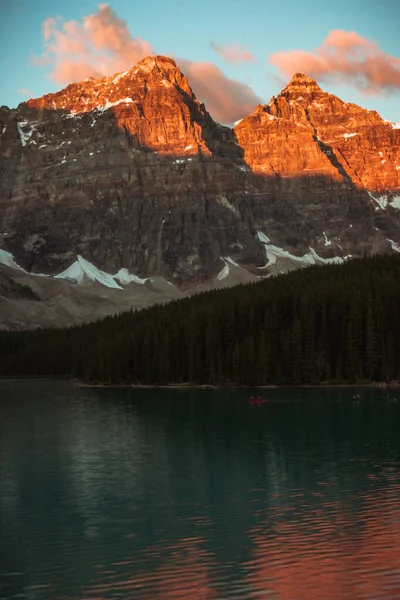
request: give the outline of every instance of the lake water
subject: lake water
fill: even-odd
[[[145,390],[79,388],[65,381],[2,381],[0,389],[0,597],[42,600],[111,599],[233,599],[320,600],[400,598],[400,402],[374,399],[383,392],[361,388],[361,402],[352,402],[353,390],[285,389],[260,391],[265,401],[259,406],[249,405],[246,390]]]

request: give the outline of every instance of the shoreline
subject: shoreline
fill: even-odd
[[[247,390],[268,389],[321,389],[344,388],[380,388],[380,382],[362,383],[342,383],[338,384],[332,383],[308,384],[294,385],[279,385],[275,384],[265,385],[251,385],[229,384],[222,385],[182,383],[182,384],[173,383],[169,384],[116,384],[96,383],[86,383],[74,380],[77,386],[81,387],[96,388],[119,388],[142,389],[189,389],[212,390],[218,390],[241,389]],[[395,388],[400,387],[399,382],[386,383],[386,387],[380,389]]]
[[[375,388],[380,389],[382,382],[339,383],[327,382],[322,382],[317,384],[285,385],[276,384],[262,385],[245,385],[232,383],[215,385],[211,384],[178,383],[162,384],[116,383],[86,383],[76,378],[49,375],[39,376],[21,376],[0,376],[0,381],[26,381],[30,380],[57,381],[62,381],[74,384],[78,387],[97,388],[118,388],[141,389],[184,389],[217,390],[241,389],[245,390],[280,389],[322,389],[345,388]],[[388,388],[393,389],[400,388],[400,382],[395,381],[385,382],[385,387],[381,388],[383,390]]]

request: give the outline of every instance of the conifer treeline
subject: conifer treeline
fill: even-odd
[[[196,384],[312,384],[329,381],[338,383],[400,379],[400,256],[378,256],[373,258],[355,260],[343,265],[312,267],[272,279],[218,291],[206,292],[190,298],[136,312],[129,312],[88,325],[62,330],[53,329],[25,332],[1,332],[0,337],[0,376],[39,375],[73,376],[87,382],[161,384],[188,382]]]

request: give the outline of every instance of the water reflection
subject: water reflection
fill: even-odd
[[[400,598],[400,444],[398,434],[400,407],[395,403],[375,403],[373,390],[362,390],[363,402],[351,403],[352,392],[345,390],[263,390],[265,401],[260,407],[247,404],[245,391],[120,390],[80,389],[58,382],[1,382],[0,387],[0,525],[1,529],[0,598],[29,598],[51,600],[130,598],[264,598],[289,599]]]
[[[261,531],[253,536],[254,549],[251,560],[247,564],[249,586],[258,592],[273,590],[276,597],[309,599],[332,598],[366,598],[371,599],[400,597],[400,561],[399,498],[400,487],[396,486],[379,498],[365,498],[358,504],[356,521],[350,507],[339,501],[328,505],[323,504],[319,510],[288,515],[284,523],[278,520],[271,530],[270,523],[264,523]]]
[[[133,575],[141,566],[135,561],[124,561],[114,564],[108,572],[103,571],[101,575],[109,574],[109,583],[96,584],[83,591],[86,598],[106,598],[110,592],[125,598],[136,598],[150,599],[161,598],[167,600],[171,599],[197,598],[201,600],[216,598],[216,593],[212,586],[211,574],[212,562],[211,553],[204,548],[204,540],[197,538],[185,538],[177,541],[175,545],[170,547],[164,547],[161,552],[159,548],[147,548],[144,552],[146,559],[157,560],[157,566],[150,572],[144,570],[139,574]],[[118,568],[123,567],[123,572]]]

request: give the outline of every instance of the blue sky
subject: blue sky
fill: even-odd
[[[139,37],[148,42],[157,54],[162,54],[194,62],[207,61],[216,64],[226,76],[248,85],[265,102],[278,93],[290,78],[269,63],[269,57],[276,52],[294,50],[312,51],[320,46],[331,30],[354,32],[376,44],[383,61],[394,61],[394,75],[390,75],[394,81],[389,93],[382,88],[378,94],[364,94],[356,88],[351,75],[339,84],[332,81],[330,77],[316,78],[321,87],[343,99],[377,111],[387,120],[400,121],[400,37],[398,31],[400,20],[400,3],[396,0],[382,0],[378,3],[367,0],[336,0],[330,3],[323,0],[268,2],[264,0],[203,0],[199,2],[184,0],[157,0],[135,2],[120,0],[109,0],[108,4],[120,18],[125,20],[133,38]],[[63,84],[54,82],[49,76],[53,65],[35,66],[29,59],[34,55],[39,56],[43,50],[42,22],[47,18],[61,16],[63,20],[81,22],[82,18],[98,11],[98,3],[85,0],[70,0],[66,3],[46,0],[0,0],[1,17],[0,32],[0,75],[1,79],[0,102],[13,108],[26,98],[22,89],[36,97],[63,88]],[[254,62],[230,63],[212,49],[211,41],[223,47],[231,44],[246,47],[254,57]],[[395,76],[398,68],[399,80]]]

